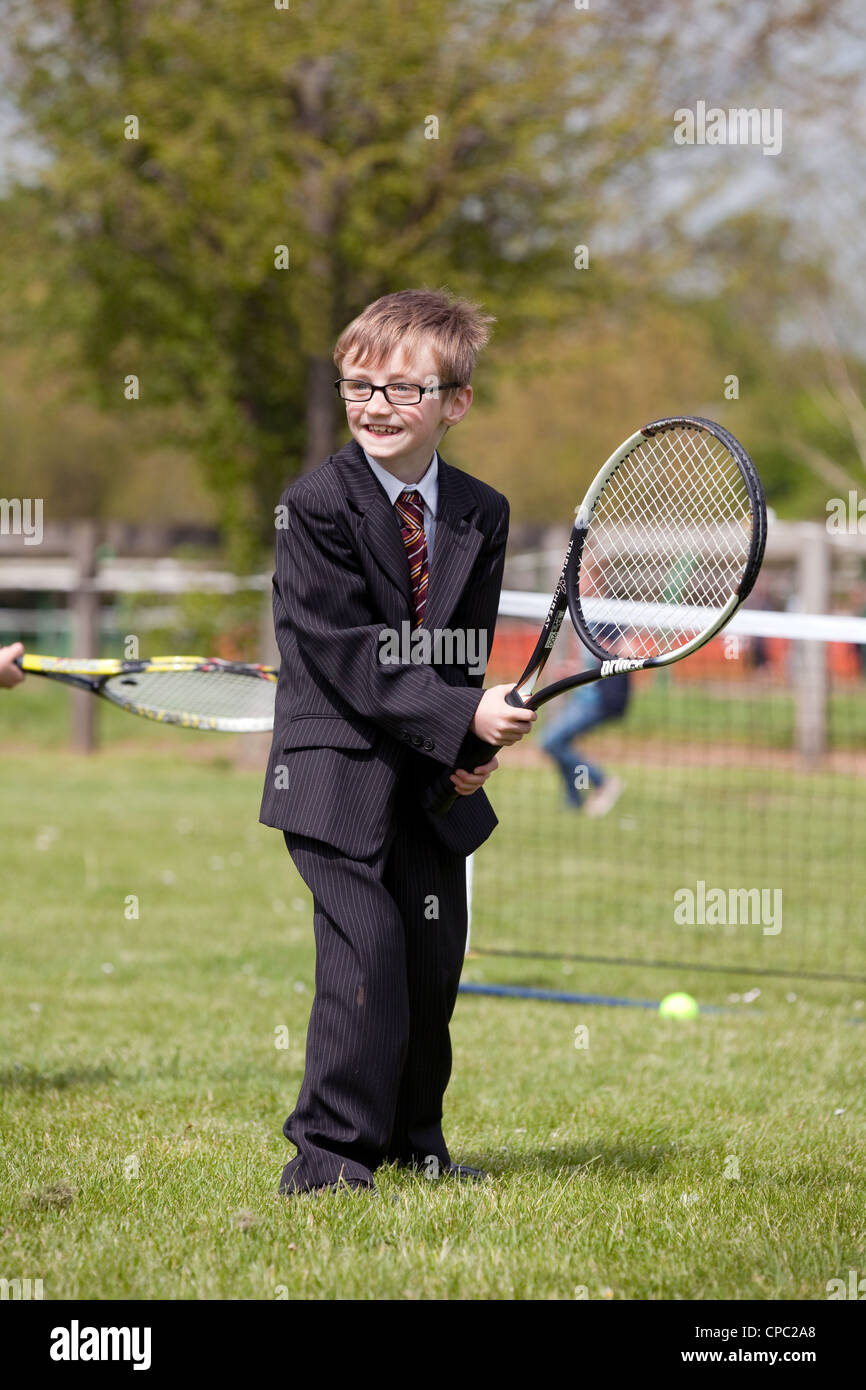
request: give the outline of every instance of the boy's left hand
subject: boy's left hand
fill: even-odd
[[[458,794],[463,795],[470,795],[480,788],[492,772],[498,768],[498,761],[495,755],[492,760],[478,767],[472,772],[460,768],[451,774],[451,782]]]

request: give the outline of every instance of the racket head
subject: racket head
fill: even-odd
[[[681,416],[655,420],[631,436],[600,469],[577,513],[578,543],[573,546],[566,581],[569,612],[582,641],[601,662],[603,673],[669,664],[702,646],[727,623],[752,589],[763,558],[767,528],[765,495],[753,464],[742,445],[726,429],[702,417]]]
[[[273,727],[277,671],[271,667],[197,656],[167,656],[136,660],[67,658],[26,654],[16,660],[22,670],[66,683],[102,696],[127,712],[158,722],[211,731],[246,733],[270,731]]]
[[[110,675],[100,683],[99,694],[126,711],[157,722],[210,731],[245,733],[270,731],[273,727],[277,674],[272,668],[210,659],[170,657],[154,659],[145,663],[126,663],[127,669]]]

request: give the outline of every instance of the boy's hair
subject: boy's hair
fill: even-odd
[[[397,349],[402,349],[411,355],[422,342],[432,350],[441,381],[454,381],[466,386],[470,382],[478,353],[489,342],[490,326],[497,321],[470,301],[455,296],[445,288],[438,290],[418,289],[406,290],[383,296],[368,306],[341,333],[334,350],[334,361],[339,372],[346,357],[355,356],[366,365],[375,365]]]

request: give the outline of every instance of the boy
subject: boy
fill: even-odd
[[[259,820],[283,830],[288,851],[315,898],[316,990],[307,1035],[305,1075],[297,1102],[282,1131],[298,1149],[279,1183],[283,1194],[345,1186],[374,1189],[373,1170],[385,1161],[463,1176],[481,1176],[452,1164],[441,1126],[443,1097],[451,1071],[449,1022],[456,998],[466,938],[465,858],[488,837],[498,822],[481,788],[497,762],[463,769],[459,761],[461,742],[470,730],[492,745],[510,745],[527,732],[536,714],[506,705],[507,684],[482,692],[483,673],[466,661],[445,661],[433,643],[430,662],[385,659],[396,632],[444,629],[466,636],[464,657],[479,639],[486,656],[494,632],[510,511],[502,494],[440,460],[435,446],[472,405],[471,373],[492,321],[472,305],[442,292],[408,290],[378,299],[342,332],[334,353],[352,441],[284,492],[278,514],[273,614],[281,658],[272,749]],[[423,792],[445,765],[459,796],[446,816],[434,817],[422,809]]]

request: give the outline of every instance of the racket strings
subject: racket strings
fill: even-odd
[[[607,480],[593,511],[581,559],[579,590],[581,608],[594,639],[613,654],[638,658],[661,655],[677,650],[714,623],[743,580],[750,552],[753,518],[749,494],[737,462],[720,440],[701,431],[669,430],[646,439],[624,459]],[[686,624],[682,620],[684,609],[695,613]]]
[[[197,669],[185,671],[149,671],[121,674],[110,678],[103,687],[103,693],[115,703],[138,710],[157,720],[207,725],[213,727],[236,728],[238,732],[272,728],[276,685],[272,680],[241,672]]]

